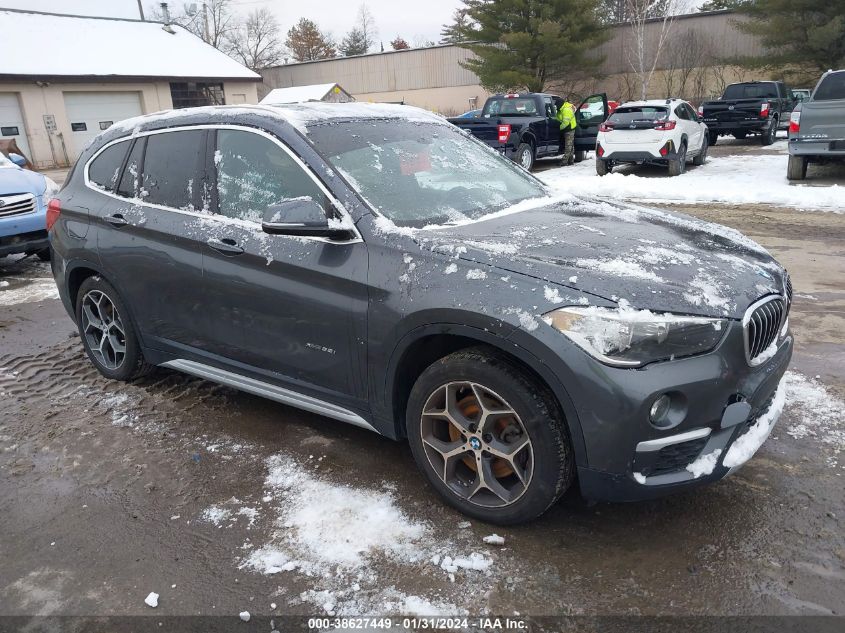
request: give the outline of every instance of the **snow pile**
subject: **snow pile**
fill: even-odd
[[[717,465],[718,459],[722,452],[721,448],[699,457],[691,463],[686,466],[686,470],[692,474],[693,478],[697,479],[699,477],[712,474],[713,471]]]
[[[827,187],[791,184],[786,177],[788,156],[783,154],[768,155],[733,155],[722,157],[710,157],[705,166],[690,169],[678,177],[643,177],[643,167],[623,167],[604,177],[596,176],[594,161],[590,160],[568,167],[553,169],[539,173],[538,177],[554,189],[580,196],[604,196],[616,199],[629,199],[647,202],[688,203],[716,202],[730,204],[768,204],[804,210],[816,210],[837,213],[845,212],[842,202],[845,192],[842,187],[835,185]],[[654,172],[648,169],[648,176]]]
[[[783,378],[778,386],[769,408],[759,416],[755,423],[747,431],[731,444],[723,460],[723,465],[729,468],[733,468],[742,465],[752,457],[768,437],[783,411],[786,398],[786,388],[787,379]]]
[[[797,439],[809,436],[818,438],[825,444],[837,451],[845,450],[845,402],[834,396],[817,380],[812,380],[796,372],[790,371],[785,374],[786,385],[789,401],[788,410],[792,418],[798,418],[787,429],[788,434]]]
[[[17,282],[22,282],[22,285],[13,287],[9,284],[3,286],[4,290],[0,290],[0,305],[14,305],[24,303],[30,303],[57,299],[59,298],[58,289],[54,280],[51,276],[44,278],[8,278],[12,281]]]

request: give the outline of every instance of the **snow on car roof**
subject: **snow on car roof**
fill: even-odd
[[[260,80],[260,76],[183,28],[173,24],[169,33],[161,23],[121,19],[73,16],[2,9],[0,13],[0,22],[3,26],[3,62],[0,66],[0,75],[59,77],[63,76],[203,78]]]

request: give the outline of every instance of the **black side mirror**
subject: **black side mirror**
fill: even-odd
[[[349,240],[355,236],[354,231],[348,227],[342,227],[339,222],[330,223],[323,208],[311,198],[301,197],[282,201],[267,208],[264,214],[262,222],[262,228],[265,233],[272,234],[311,237],[322,237],[334,240]]]

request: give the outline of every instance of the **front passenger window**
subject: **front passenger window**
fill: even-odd
[[[214,157],[217,174],[218,207],[220,215],[261,223],[266,208],[281,201],[296,198],[307,197],[312,199],[325,209],[329,208],[327,197],[311,177],[290,155],[274,142],[263,136],[251,132],[224,129],[217,132],[217,147]]]

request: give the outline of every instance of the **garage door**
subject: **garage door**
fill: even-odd
[[[139,92],[65,92],[64,98],[67,117],[71,128],[72,145],[75,151],[74,158],[81,152],[92,139],[115,122],[142,114]]]
[[[0,137],[4,140],[8,140],[13,138],[18,146],[31,161],[32,158],[25,131],[23,119],[19,104],[18,95],[15,93],[0,93]]]

